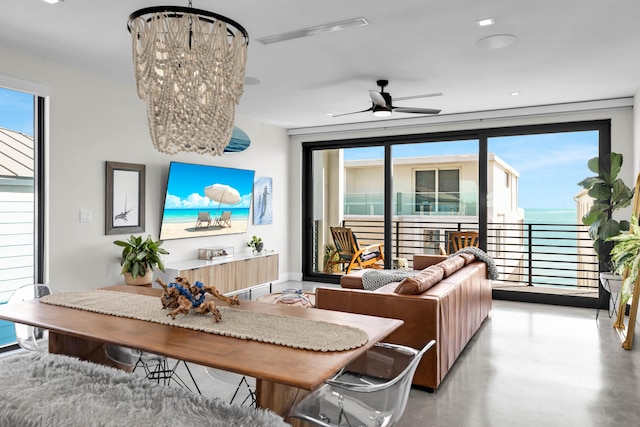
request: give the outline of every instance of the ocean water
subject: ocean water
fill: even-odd
[[[198,212],[209,211],[212,218],[218,217],[223,211],[232,211],[231,220],[241,220],[248,221],[250,208],[236,208],[222,207],[219,209],[205,209],[201,208],[193,209],[166,209],[164,210],[162,222],[166,224],[179,224],[195,222],[198,217]]]
[[[534,223],[543,224],[581,224],[577,216],[577,211],[575,208],[569,209],[562,209],[532,208],[530,209],[525,209],[525,223],[530,224]]]
[[[578,264],[578,247],[590,247],[592,242],[578,239],[586,237],[578,232],[584,229],[575,209],[541,209],[525,209],[525,229],[524,243],[526,251],[530,240],[532,251],[533,285],[546,286],[578,286],[578,281],[576,269],[589,268]]]

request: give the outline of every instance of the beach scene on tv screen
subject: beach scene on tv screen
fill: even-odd
[[[246,233],[249,219],[255,171],[249,170],[172,162],[169,172],[160,235],[160,239],[164,240],[238,233]]]

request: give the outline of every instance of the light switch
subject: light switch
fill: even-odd
[[[80,222],[91,222],[92,220],[92,211],[90,210],[80,210]]]

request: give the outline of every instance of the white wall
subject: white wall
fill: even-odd
[[[256,170],[256,176],[273,177],[273,194],[274,224],[254,226],[250,218],[248,233],[242,234],[167,241],[163,246],[171,253],[164,259],[168,262],[196,258],[198,247],[233,246],[236,252],[248,250],[245,244],[251,235],[260,235],[265,242],[265,247],[280,252],[280,279],[287,279],[291,274],[288,248],[291,218],[290,211],[289,184],[291,180],[287,133],[284,129],[239,117],[235,122],[252,140],[250,147],[244,152],[215,157],[189,153],[171,156],[155,151],[149,137],[144,103],[137,97],[134,84],[125,84],[0,47],[0,82],[14,89],[37,88],[49,95],[49,145],[47,173],[48,183],[48,253],[47,280],[55,289],[66,290],[99,287],[123,282],[119,272],[118,257],[121,251],[111,242],[129,235],[104,235],[105,185],[105,161],[146,164],[146,225],[144,233],[158,239],[162,206],[169,161],[178,161]],[[92,210],[93,222],[79,222],[79,209]],[[19,79],[19,88],[14,84]]]
[[[640,142],[640,101],[636,101],[636,109],[625,106],[613,108],[591,109],[583,111],[567,111],[569,107],[565,105],[557,107],[553,106],[524,109],[520,112],[512,110],[504,113],[511,116],[499,118],[501,112],[475,113],[466,115],[435,118],[440,122],[402,120],[404,124],[413,123],[404,127],[367,125],[360,128],[357,125],[350,129],[348,125],[322,128],[291,130],[291,157],[290,164],[292,177],[302,177],[302,143],[307,142],[362,138],[367,137],[380,137],[391,135],[429,133],[464,130],[582,121],[601,120],[611,120],[611,129],[612,151],[622,153],[626,162],[619,176],[632,188],[639,168],[640,153],[637,147]],[[293,179],[290,187],[291,207],[291,217],[297,221],[301,221],[301,192],[300,179]],[[290,249],[292,253],[301,253],[301,239],[291,234]],[[301,271],[301,260],[292,258],[291,271]],[[628,211],[620,214],[628,218]],[[392,119],[384,124],[394,124]],[[634,135],[634,121],[636,130]],[[576,108],[583,107],[578,104]]]

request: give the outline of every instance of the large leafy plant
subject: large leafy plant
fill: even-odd
[[[606,240],[623,232],[629,230],[629,221],[618,221],[612,218],[614,211],[629,206],[634,192],[618,177],[623,163],[623,156],[617,152],[601,158],[595,157],[588,161],[588,169],[598,175],[586,178],[577,184],[587,189],[587,194],[593,198],[594,202],[591,208],[582,218],[582,222],[589,227],[589,233],[593,242],[593,246],[599,259],[608,269],[612,269],[610,252],[614,242]]]
[[[638,217],[634,214],[631,221],[629,233],[626,233],[611,237],[607,240],[614,242],[614,246],[611,252],[611,259],[615,268],[615,272],[623,276],[621,295],[622,305],[626,304],[633,292],[634,285],[638,277],[638,273],[640,269],[640,227],[638,224]]]
[[[160,255],[169,254],[165,249],[161,248],[163,241],[154,241],[150,235],[144,241],[141,236],[136,237],[132,235],[127,241],[118,240],[114,241],[115,245],[122,247],[121,270],[121,274],[129,272],[133,278],[145,275],[148,269],[154,270],[157,266],[161,271],[165,271],[164,265]]]

